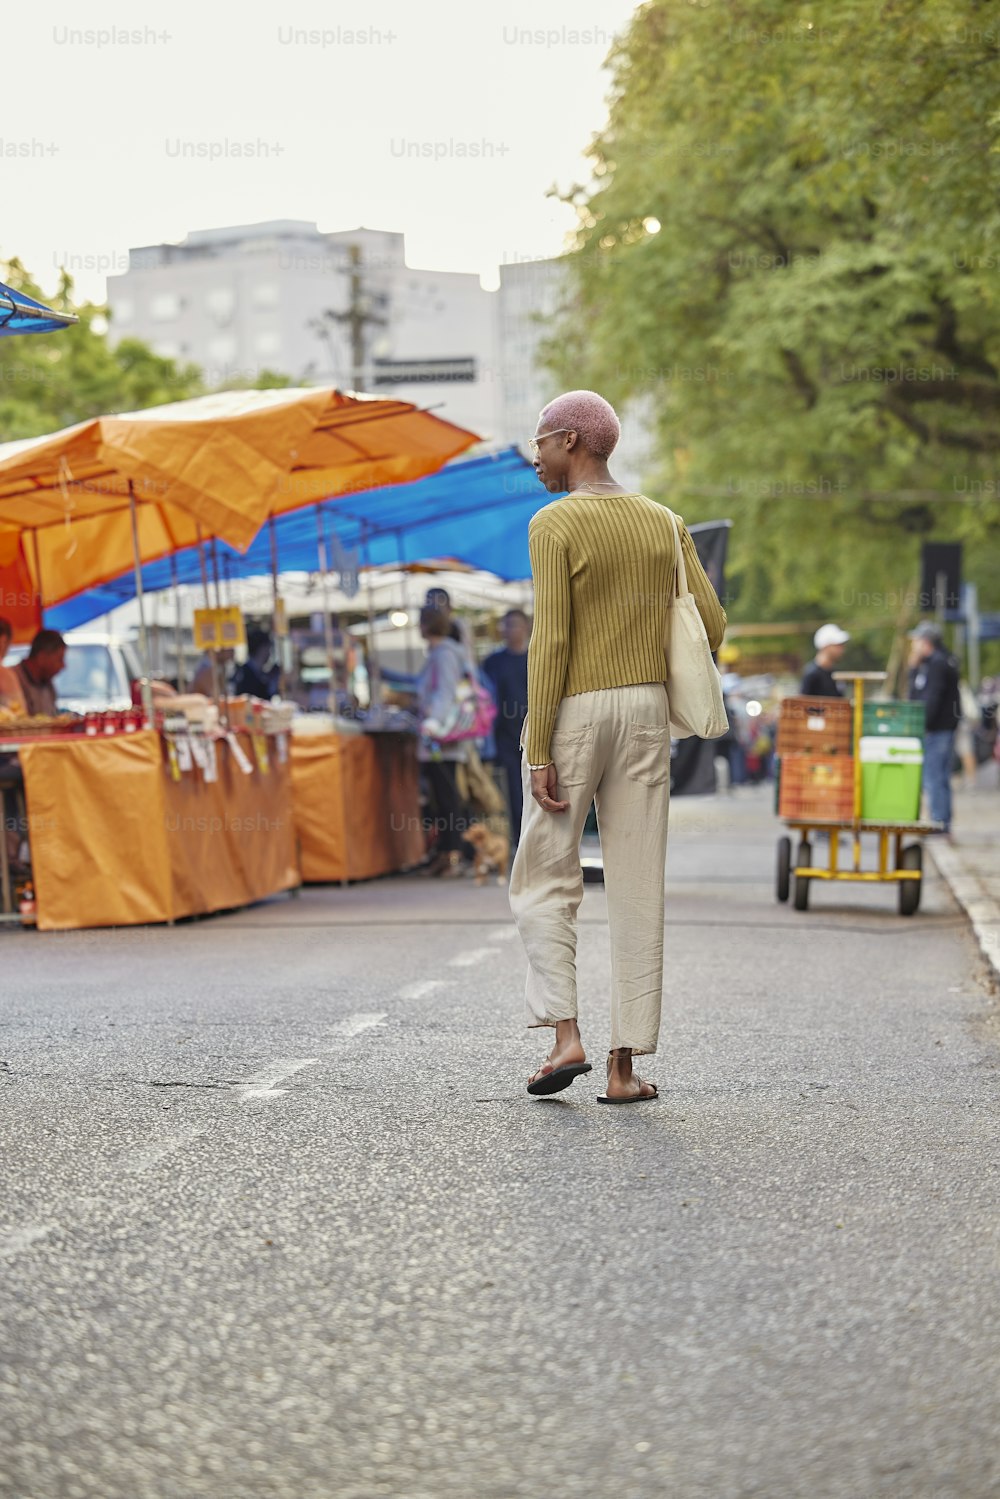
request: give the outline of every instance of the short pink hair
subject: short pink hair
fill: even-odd
[[[565,429],[576,431],[584,448],[597,458],[608,459],[620,438],[620,422],[611,404],[597,393],[589,390],[576,390],[562,394],[543,408],[539,417],[539,426],[549,430]]]

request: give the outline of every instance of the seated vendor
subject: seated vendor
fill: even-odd
[[[66,645],[62,636],[54,630],[42,629],[36,633],[27,656],[14,667],[14,674],[18,680],[26,711],[29,716],[43,715],[55,717],[57,710],[54,680],[65,664]]]
[[[14,670],[3,665],[3,661],[13,636],[13,628],[9,620],[0,616],[0,707],[25,712],[24,699],[18,676]]]

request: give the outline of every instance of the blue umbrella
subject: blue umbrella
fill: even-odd
[[[79,322],[76,315],[54,311],[21,292],[14,290],[0,282],[0,336],[53,331]]]

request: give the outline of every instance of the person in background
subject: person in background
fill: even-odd
[[[449,636],[449,621],[443,611],[425,606],[420,615],[420,632],[427,644],[427,657],[417,685],[418,707],[421,725],[418,755],[430,794],[438,835],[436,856],[427,867],[426,874],[438,877],[453,878],[463,875],[464,832],[469,820],[457,786],[456,766],[466,761],[466,745],[464,741],[442,744],[435,743],[434,730],[441,729],[448,719],[455,701],[457,688],[466,672],[465,660],[460,645]]]
[[[841,659],[850,635],[834,623],[827,623],[820,627],[814,635],[815,659],[805,668],[799,690],[802,695],[829,697],[844,697],[843,693],[833,677],[833,669]]]
[[[3,666],[3,661],[13,636],[13,628],[9,620],[0,616],[0,706],[25,712],[25,704],[19,678],[14,670]]]
[[[262,629],[254,628],[249,631],[247,637],[248,658],[236,670],[233,681],[234,694],[251,696],[268,702],[278,691],[279,668],[276,661],[272,661],[273,647],[272,636]]]
[[[977,783],[978,761],[976,741],[982,722],[978,699],[967,681],[961,678],[959,685],[962,716],[956,728],[955,753],[961,762],[963,773],[963,785],[968,789],[974,789]]]
[[[504,647],[492,653],[483,661],[481,669],[495,697],[498,713],[493,727],[497,760],[505,771],[511,835],[511,852],[516,851],[521,825],[523,806],[520,761],[520,736],[527,710],[527,674],[528,648],[531,630],[529,618],[523,610],[511,609],[501,619],[501,629],[505,643]]]
[[[212,655],[207,651],[199,661],[188,690],[192,693],[198,693],[210,698],[214,696]],[[226,695],[226,669],[228,664],[232,662],[234,655],[232,648],[223,648],[214,653],[221,667],[221,686],[223,695]]]
[[[39,715],[56,716],[57,710],[54,680],[65,664],[66,645],[62,636],[54,630],[42,629],[33,638],[29,653],[13,670],[18,680],[26,711],[30,716]]]
[[[942,824],[944,833],[950,833],[952,813],[951,770],[956,731],[962,715],[958,664],[945,650],[941,630],[934,621],[923,621],[908,635],[912,643],[909,700],[923,702],[925,707],[924,772],[931,820]]]
[[[465,670],[475,675],[476,671],[476,659],[472,636],[466,621],[453,613],[449,594],[444,588],[433,587],[427,590],[425,601],[425,607],[440,611],[445,617],[448,628],[448,637],[457,643],[462,650],[465,661]]]

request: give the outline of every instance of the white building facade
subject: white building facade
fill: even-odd
[[[283,373],[297,384],[328,383],[431,405],[443,416],[494,441],[499,420],[493,295],[482,288],[478,275],[407,268],[402,234],[362,229],[325,235],[308,222],[276,221],[192,233],[182,242],[131,249],[128,271],[107,281],[113,339],[138,336],[162,355],[201,367],[210,387],[237,379],[254,383],[265,370]]]
[[[200,367],[210,388],[238,379],[253,385],[266,370],[281,373],[297,384],[328,384],[411,400],[480,435],[490,445],[524,444],[534,431],[540,408],[558,392],[540,357],[547,326],[566,293],[566,263],[557,258],[503,264],[497,292],[486,291],[475,274],[408,268],[403,234],[366,229],[322,234],[312,222],[284,220],[189,233],[184,242],[131,249],[127,272],[107,279],[112,339],[137,336],[163,356]],[[625,484],[640,488],[651,451],[651,430],[640,409],[623,414],[623,434],[613,471]]]

